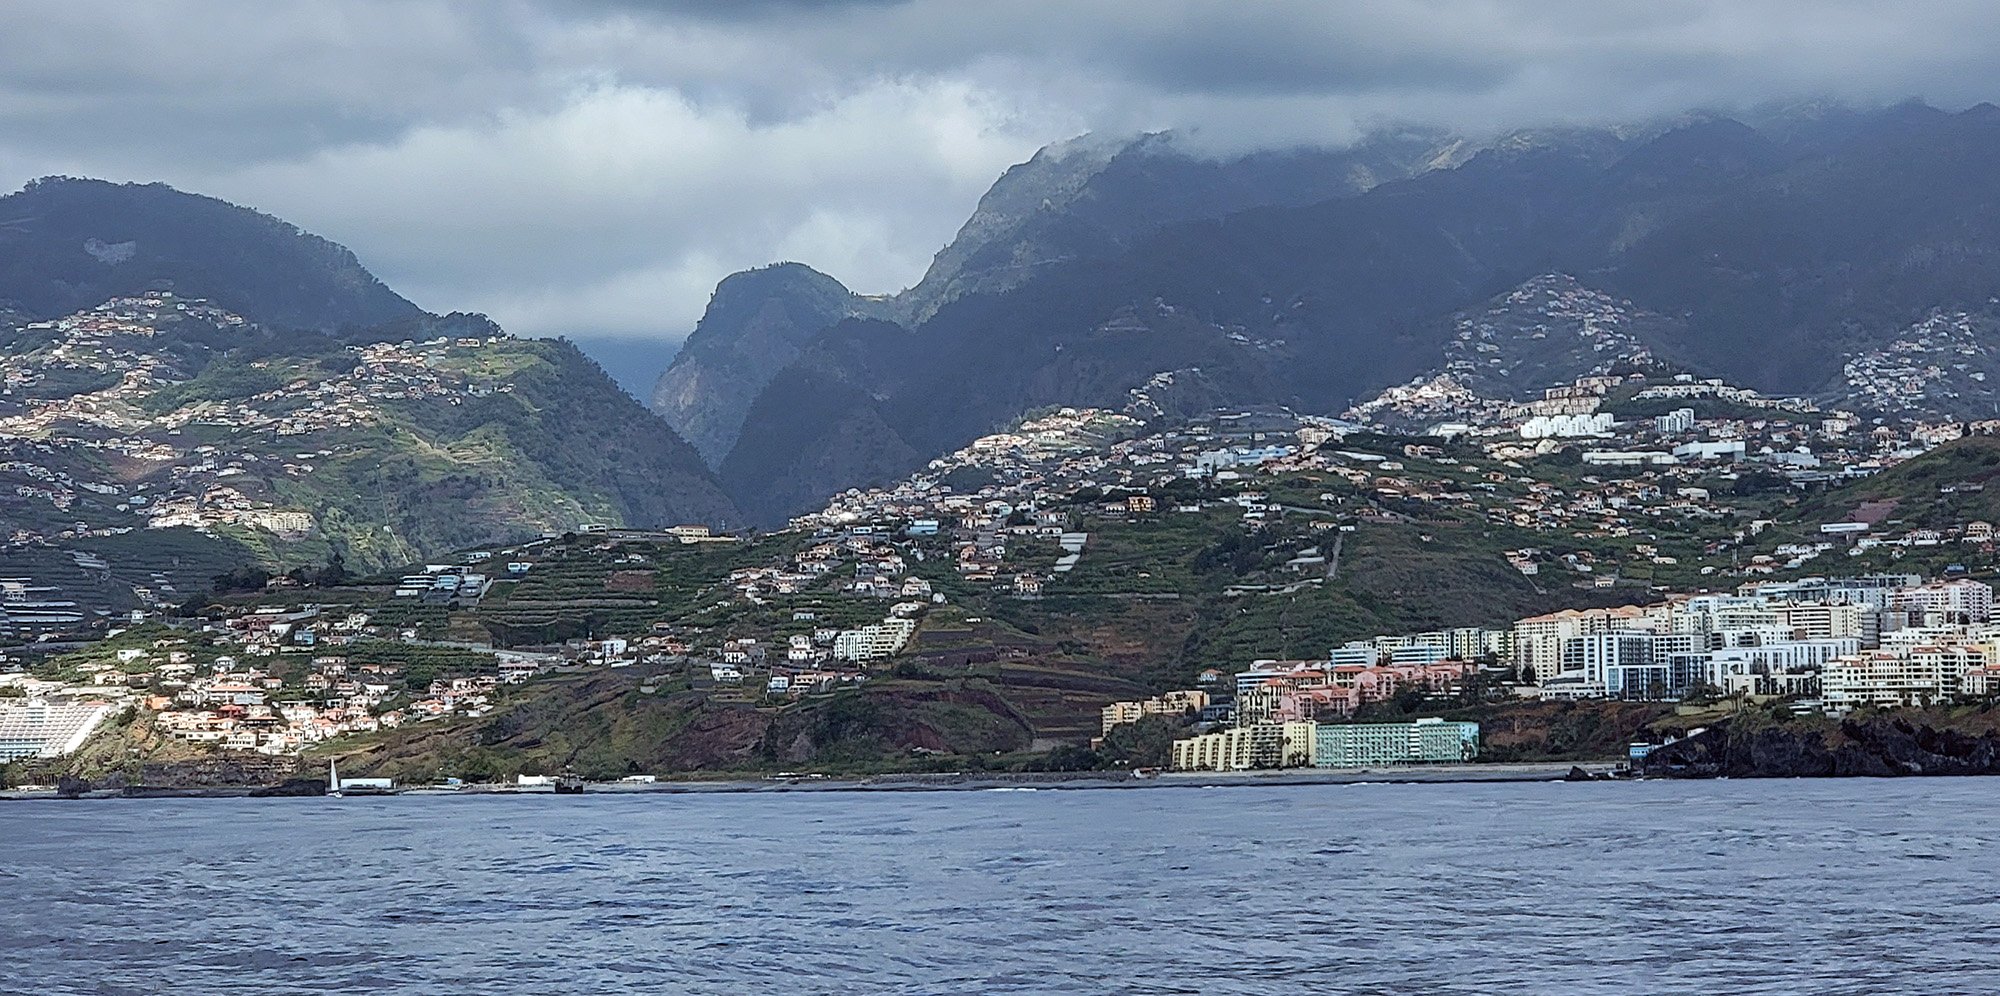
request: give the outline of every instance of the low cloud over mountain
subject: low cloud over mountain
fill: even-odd
[[[957,3],[361,3],[260,8],[187,0],[136,7],[88,2],[11,7],[0,19],[0,185],[53,173],[164,181],[267,209],[352,247],[423,307],[485,311],[518,333],[676,337],[689,330],[716,282],[729,272],[782,259],[806,259],[861,292],[889,292],[914,282],[999,171],[1049,142],[1080,133],[1171,129],[1218,150],[1345,142],[1387,119],[1473,132],[1559,122],[1630,121],[1701,105],[1732,111],[1767,102],[1831,98],[1871,104],[1918,96],[1948,110],[1985,98],[2000,84],[2000,10],[1983,3],[1933,3],[1886,13],[1882,4],[1737,2],[1612,5],[1583,2],[1224,6],[1154,2],[988,4],[973,18]]]

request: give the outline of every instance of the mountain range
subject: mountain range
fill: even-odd
[[[253,519],[297,511],[313,524],[294,541],[222,527],[232,556],[279,561],[339,553],[384,566],[483,537],[572,528],[583,523],[776,525],[847,488],[889,482],[1039,406],[1089,404],[1160,418],[1222,406],[1280,405],[1337,413],[1392,386],[1442,374],[1488,397],[1517,399],[1618,358],[1644,357],[1694,372],[1899,418],[1993,413],[2000,354],[1985,342],[2000,316],[2000,110],[1985,104],[1955,113],[1915,103],[1864,111],[1818,107],[1735,118],[1705,114],[1627,127],[1536,130],[1479,141],[1429,129],[1387,129],[1348,147],[1219,156],[1170,134],[1060,142],[1004,173],[917,285],[892,296],[864,296],[799,262],[730,275],[654,390],[650,414],[569,343],[516,341],[478,316],[430,314],[383,285],[346,249],[246,208],[156,185],[48,178],[0,200],[0,357],[15,364],[0,417],[24,418],[6,464],[24,477],[7,515],[36,536],[125,529],[138,499],[207,502],[189,475],[242,471],[222,495]],[[83,361],[59,339],[149,294],[222,318],[91,338]],[[254,437],[243,425],[319,424],[366,412],[328,438]],[[424,383],[378,405],[353,400],[408,367]],[[171,459],[104,456],[114,446],[170,454]],[[200,449],[178,429],[208,424]]]
[[[355,569],[395,568],[445,551],[513,536],[605,525],[737,524],[741,517],[694,450],[567,340],[514,339],[481,315],[431,315],[381,284],[346,249],[254,211],[162,186],[52,178],[0,199],[0,518],[0,566],[12,576],[63,580],[66,588],[101,592],[114,608],[140,590],[159,594],[205,587],[213,573],[243,567],[283,569],[340,559]],[[72,578],[71,560],[100,577]]]
[[[1423,130],[1381,134],[1342,151],[1304,150],[1219,159],[1187,150],[1171,136],[1055,145],[1003,176],[917,286],[888,298],[861,297],[804,265],[786,264],[730,276],[654,392],[654,408],[693,443],[752,520],[775,524],[848,487],[890,480],[1038,405],[1122,405],[1150,380],[1172,373],[1205,401],[1338,411],[1382,389],[1453,365],[1468,315],[1556,278],[1627,309],[1636,321],[1618,334],[1683,368],[1765,390],[1854,400],[1854,359],[1892,346],[1934,314],[1984,313],[2000,279],[2000,108],[1984,104],[1957,113],[1911,103],[1867,111],[1816,107],[1737,118],[1701,114],[1640,126],[1519,132],[1481,143]]]

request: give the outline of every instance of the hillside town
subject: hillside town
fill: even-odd
[[[1966,566],[1994,564],[1993,519],[1949,511],[1976,506],[1982,483],[1947,480],[1940,504],[1912,517],[1892,498],[1812,511],[1811,495],[1883,473],[1998,422],[1884,421],[1660,368],[1627,327],[1634,319],[1622,303],[1554,279],[1524,286],[1503,310],[1462,320],[1451,366],[1329,418],[1264,407],[1165,419],[1146,385],[1125,411],[1071,407],[1039,411],[884,488],[850,490],[756,543],[694,525],[650,530],[589,523],[347,584],[363,595],[324,603],[311,576],[270,577],[247,601],[218,615],[171,612],[184,583],[157,573],[134,608],[58,667],[9,676],[16,702],[0,702],[15,757],[60,757],[113,717],[144,717],[149,736],[185,747],[283,756],[416,724],[484,716],[515,687],[548,677],[640,667],[652,687],[774,710],[873,685],[995,605],[1082,597],[1181,598],[1145,570],[1101,570],[1135,535],[1198,526],[1257,538],[1282,552],[1222,587],[1225,600],[1288,599],[1338,582],[1345,547],[1360,529],[1476,526],[1494,547],[1491,555],[1533,586],[1624,606],[1573,608],[1498,625],[1350,639],[1315,661],[1253,656],[1202,661],[1200,686],[1105,705],[1100,733],[1162,715],[1181,725],[1172,763],[1196,770],[1462,762],[1480,757],[1478,725],[1425,717],[1382,722],[1381,711],[1485,699],[1540,701],[1774,700],[1813,714],[1986,696],[1995,659],[1990,590]],[[346,346],[352,366],[322,381],[271,372],[282,383],[222,400],[148,401],[173,385],[164,358],[121,346],[177,320],[240,328],[227,312],[161,293],[32,328],[54,344],[9,367],[8,384],[30,389],[63,363],[116,379],[96,395],[23,402],[0,428],[16,446],[55,447],[56,430],[167,468],[136,486],[85,480],[30,460],[4,466],[39,485],[16,494],[69,508],[88,495],[134,523],[72,530],[254,528],[282,541],[314,534],[313,516],[254,496],[267,475],[308,478],[335,450],[251,453],[228,439],[309,436],[381,420],[385,400],[462,400],[509,389],[502,369],[483,371],[479,339]],[[48,641],[89,631],[94,614],[50,574],[0,578],[0,635]],[[1586,372],[1557,387],[1488,395],[1468,387],[1578,363],[1545,350],[1550,336],[1581,341]],[[579,636],[549,622],[578,604],[614,613]],[[689,550],[725,565],[711,574],[679,576]],[[991,660],[994,651],[925,651],[924,660]],[[19,529],[11,542],[29,548],[62,536]],[[1844,560],[1847,581],[1817,581]]]
[[[443,361],[453,350],[476,351],[490,343],[483,339],[439,339],[353,345],[351,367],[329,378],[290,360],[253,361],[238,375],[262,390],[208,392],[202,379],[178,375],[172,350],[160,344],[162,334],[193,324],[242,335],[245,319],[204,302],[156,291],[137,298],[118,298],[63,319],[26,324],[18,333],[22,346],[0,352],[0,439],[12,453],[0,471],[32,482],[14,486],[15,499],[45,502],[51,510],[84,520],[71,533],[100,534],[106,529],[245,526],[296,539],[314,527],[310,513],[272,502],[268,480],[305,478],[336,452],[325,448],[293,452],[274,449],[272,442],[384,423],[384,403],[477,397],[512,390],[508,384],[467,374]],[[77,454],[111,453],[147,468],[136,483],[76,477]],[[9,542],[22,543],[51,538],[32,528],[15,530]],[[78,509],[79,491],[97,497],[102,517]],[[75,392],[53,389],[76,382],[104,382],[101,388]]]
[[[243,558],[242,549],[281,549],[298,542],[327,543],[333,532],[326,509],[351,506],[356,474],[375,473],[384,436],[421,439],[442,412],[515,391],[514,378],[531,359],[514,341],[493,333],[324,346],[323,355],[237,359],[224,353],[272,334],[209,302],[153,290],[60,318],[0,328],[0,554],[13,565],[1,572],[25,590],[54,592],[52,600],[10,596],[0,615],[0,636],[62,634],[84,620],[102,626],[134,606],[151,611],[205,585],[218,558]]]

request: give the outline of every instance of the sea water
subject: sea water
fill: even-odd
[[[0,992],[31,994],[423,993],[452,994],[759,993],[1965,993],[2000,992],[2000,778],[1581,784],[1324,785],[993,792],[657,794],[0,803]]]

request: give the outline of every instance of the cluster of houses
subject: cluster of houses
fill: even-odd
[[[1513,403],[1481,395],[1464,382],[1464,370],[1423,378],[1390,389],[1346,413],[1355,423],[1390,430],[1413,431],[1477,444],[1494,460],[1516,462],[1549,455],[1559,449],[1578,449],[1585,466],[1658,470],[1661,482],[1686,481],[1727,465],[1760,467],[1799,483],[1816,483],[1869,474],[1918,454],[1964,431],[1960,422],[1911,420],[1895,426],[1864,426],[1852,411],[1824,411],[1805,399],[1765,396],[1754,390],[1686,374],[1598,373],[1542,390],[1537,399]],[[1611,407],[1613,396],[1628,397],[1632,406],[1660,414],[1621,418]],[[1720,403],[1716,414],[1698,419],[1695,404]]]
[[[895,655],[906,646],[916,630],[915,612],[907,605],[904,614],[890,616],[882,622],[853,628],[817,626],[809,633],[791,633],[781,645],[746,636],[724,641],[719,657],[709,664],[710,677],[719,684],[738,685],[754,675],[765,674],[770,692],[802,695],[822,679],[842,685],[866,680],[865,666]],[[812,624],[812,611],[802,610],[794,614],[796,622]],[[692,649],[682,642],[677,647],[685,652]]]
[[[1960,311],[1941,311],[1913,324],[1886,347],[1852,357],[1844,364],[1842,374],[1848,395],[1857,407],[1897,415],[1923,415],[1941,410],[1984,408],[2000,396],[2000,385],[1989,376],[2000,371],[1994,350],[1992,320]]]
[[[1837,536],[1812,544],[1757,542],[1771,521],[1741,514],[1735,494],[1714,487],[1753,469],[1801,486],[1866,476],[1925,452],[1981,424],[1919,422],[1866,426],[1850,412],[1822,412],[1811,403],[1681,374],[1599,373],[1544,391],[1535,401],[1507,402],[1481,397],[1445,376],[1391,391],[1337,420],[1259,411],[1224,413],[1158,432],[1138,432],[1127,417],[1099,409],[1066,409],[961,449],[891,488],[849,491],[793,525],[816,530],[864,528],[910,536],[949,535],[960,576],[1038,598],[1076,563],[1089,537],[1068,525],[1073,496],[1090,487],[1107,496],[1091,512],[1104,516],[1201,512],[1233,504],[1248,528],[1284,514],[1251,486],[1257,478],[1306,475],[1336,478],[1352,489],[1318,496],[1336,520],[1311,524],[1326,529],[1364,516],[1453,514],[1577,541],[1518,549],[1507,558],[1526,575],[1560,567],[1580,586],[1616,587],[1625,562],[1649,565],[1636,584],[1693,556],[1703,561],[1675,574],[1755,577],[1796,570],[1844,542],[1850,555],[1895,542],[1927,543],[1927,536]],[[1478,447],[1479,459],[1457,459],[1438,446],[1410,441],[1388,449],[1342,442],[1356,432],[1400,424]],[[1008,541],[1024,534],[1062,542],[1061,558],[1051,567],[1009,556]],[[1549,306],[1590,313],[1569,316],[1581,328],[1616,322],[1617,315],[1592,316],[1604,301],[1575,301],[1555,287]],[[1576,473],[1546,474],[1525,464],[1563,449],[1581,453]],[[1169,503],[1155,496],[1176,482],[1191,479],[1224,488]],[[1663,412],[1620,420],[1606,407],[1614,394]],[[1602,538],[1630,546],[1622,561],[1601,562],[1587,547]],[[1328,566],[1324,551],[1316,548],[1292,566],[1307,576]],[[1691,539],[1668,550],[1648,535],[1664,532]],[[1692,404],[1723,403],[1711,417],[1698,417]],[[1290,590],[1249,583],[1244,591]]]
[[[935,598],[928,580],[907,575],[908,561],[887,530],[879,531],[869,525],[837,530],[825,527],[813,535],[810,544],[792,557],[790,563],[736,569],[728,579],[735,594],[754,604],[766,604],[772,597],[796,594],[833,578],[840,593],[856,597],[889,599],[900,598],[931,602]]]
[[[524,680],[561,663],[553,656],[506,651],[469,657],[458,673],[442,673],[424,686],[412,686],[406,665],[354,655],[358,647],[377,641],[415,643],[416,631],[375,624],[367,612],[307,605],[288,609],[264,607],[227,619],[178,621],[174,626],[114,630],[105,637],[117,649],[68,666],[63,681],[48,681],[15,674],[0,675],[0,681],[29,682],[32,702],[135,707],[151,715],[151,728],[163,737],[220,749],[278,755],[293,754],[329,738],[451,716],[483,714],[499,684]]]
[[[92,505],[91,532],[107,526],[102,512],[123,512],[149,528],[248,526],[291,539],[313,528],[311,514],[257,497],[265,489],[235,481],[305,476],[333,453],[328,450],[274,455],[270,441],[383,422],[382,402],[442,397],[457,402],[513,389],[500,379],[469,375],[463,357],[501,341],[496,338],[441,338],[351,346],[355,366],[343,376],[292,376],[276,386],[238,398],[198,398],[162,411],[149,403],[155,393],[181,379],[154,343],[163,332],[189,323],[228,330],[249,324],[242,317],[200,300],[150,292],[107,302],[50,322],[33,322],[21,329],[17,347],[0,353],[0,400],[14,402],[0,419],[0,485],[24,502],[46,502],[53,512],[78,512],[78,502],[88,491],[107,499]],[[158,473],[139,483],[77,478],[78,470],[101,462],[77,457],[94,449],[156,466]],[[89,390],[43,390],[53,379],[65,385],[80,379],[111,383]],[[251,362],[282,377],[284,359]]]
[[[832,499],[824,510],[794,519],[792,527],[821,534],[867,531],[877,536],[944,537],[958,577],[1026,600],[1042,597],[1048,585],[1075,568],[1089,542],[1089,534],[1072,527],[1076,508],[1110,520],[1199,511],[1220,505],[1237,506],[1249,522],[1264,517],[1267,506],[1233,496],[1215,501],[1167,503],[1153,490],[1182,477],[1241,483],[1263,469],[1281,469],[1300,458],[1302,439],[1316,445],[1338,435],[1333,421],[1284,413],[1222,413],[1186,426],[1140,434],[1141,424],[1130,416],[1101,409],[1066,408],[1023,422],[1016,430],[983,438],[930,464],[925,470],[887,488],[849,491]],[[1019,556],[1022,547],[1045,551],[1052,545],[1056,551],[1048,563]],[[1072,499],[1090,488],[1103,493],[1098,502],[1079,505]]]
[[[1566,274],[1550,273],[1530,278],[1480,312],[1463,314],[1455,322],[1452,337],[1446,343],[1444,373],[1466,381],[1513,383],[1531,382],[1533,371],[1528,367],[1533,357],[1553,351],[1582,355],[1595,367],[1619,362],[1640,364],[1650,359],[1650,350],[1627,330],[1638,313],[1636,306],[1585,286]]]
[[[278,387],[241,398],[184,405],[138,427],[174,436],[191,426],[248,438],[294,437],[381,423],[385,417],[379,405],[386,401],[446,398],[454,401],[513,389],[507,384],[487,384],[450,368],[443,360],[450,350],[477,350],[498,340],[438,338],[421,342],[378,343],[351,347],[358,360],[347,376],[321,379],[295,378]],[[206,444],[184,453],[170,471],[171,491],[154,497],[141,508],[150,528],[189,527],[206,530],[221,525],[248,525],[290,539],[310,533],[315,523],[308,511],[278,507],[246,495],[226,479],[246,475],[253,479],[310,476],[333,451],[325,449],[293,454],[264,455]]]
[[[733,639],[724,643],[720,659],[708,663],[709,678],[715,685],[736,687],[750,684],[761,676],[765,695],[793,699],[855,686],[867,680],[867,672],[850,661],[833,659],[830,647],[839,632],[823,628],[810,635],[795,634],[788,638],[779,657],[777,648],[752,638]]]
[[[51,545],[74,539],[110,536],[139,529],[249,527],[288,541],[311,534],[317,524],[312,513],[275,499],[271,482],[313,475],[336,452],[307,444],[295,452],[273,452],[273,442],[384,421],[383,402],[431,398],[460,403],[469,398],[513,389],[498,377],[478,372],[477,354],[499,338],[439,338],[349,347],[355,363],[345,374],[331,377],[291,375],[284,359],[251,361],[283,382],[238,398],[195,397],[170,407],[157,404],[159,394],[186,376],[157,344],[163,333],[192,324],[226,330],[247,327],[245,319],[208,303],[161,292],[118,298],[57,320],[27,324],[0,355],[0,514],[12,503],[23,512],[3,540],[11,545]],[[94,479],[92,469],[107,463],[100,454],[151,470],[141,481]]]

